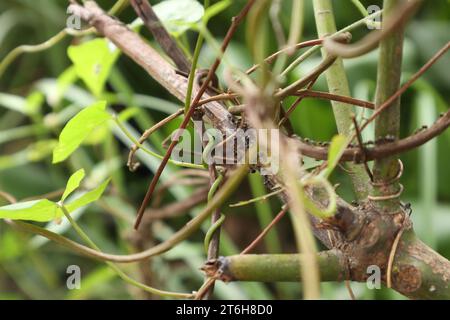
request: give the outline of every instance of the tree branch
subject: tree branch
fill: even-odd
[[[311,217],[314,235],[328,247],[337,249],[350,259],[350,273],[354,281],[366,281],[368,265],[376,264],[385,272],[392,243],[399,229],[398,221],[403,219],[395,219],[389,215],[380,214],[370,203],[364,203],[359,207],[353,207],[338,197],[337,202],[337,214],[332,218],[322,222]],[[401,239],[395,255],[393,271],[393,288],[413,298],[422,298],[448,296],[450,289],[450,277],[448,273],[450,262],[440,256],[415,238],[409,226]],[[134,33],[119,22],[102,13],[96,6],[89,7],[87,2],[86,7],[80,7],[83,15],[103,34],[116,44],[125,53],[145,69],[154,78],[178,98],[183,101],[186,90],[186,79],[176,74],[172,67]],[[204,110],[215,128],[226,134],[233,134],[236,129],[233,118],[220,103],[212,102],[205,105]],[[193,230],[187,226],[175,234],[171,242],[157,246],[139,254],[124,257],[109,255],[102,258],[110,258],[120,262],[129,262],[152,256],[165,251],[188,236]],[[202,212],[193,222],[196,226],[203,222],[215,208],[221,205],[230,190],[235,188],[245,172],[240,171],[239,178],[229,182],[219,192]],[[448,127],[450,114],[448,113],[438,120],[438,124],[421,134],[432,136]],[[318,207],[327,207],[329,201],[310,187],[304,191]],[[346,125],[349,107],[344,104],[347,109],[338,122],[342,127],[342,131],[351,130]],[[333,83],[333,93],[348,95],[343,92],[337,92],[340,87],[340,83]],[[327,5],[331,7],[329,0],[315,0],[315,5]],[[321,10],[328,9],[320,7],[316,14],[320,16],[330,13]],[[268,183],[275,186],[276,177],[268,176]],[[413,274],[406,272],[397,274],[397,270],[414,270]],[[267,263],[266,259],[261,259],[262,267]],[[283,195],[282,199],[285,203],[290,200]],[[89,252],[95,256],[100,253]],[[334,78],[331,71],[334,82],[340,77]],[[203,99],[209,97],[204,93]],[[271,277],[270,272],[266,276]]]
[[[152,6],[148,2],[147,0],[130,0],[131,4],[138,15],[163,49],[166,54],[172,59],[179,70],[188,73],[190,70],[190,64],[189,62],[181,50],[164,27],[159,19],[153,10]]]
[[[206,262],[202,269],[208,276],[213,277],[226,282],[235,281],[281,282],[290,282],[301,281],[301,271],[303,264],[303,258],[301,254],[248,254],[244,255],[239,255],[223,257]],[[347,277],[345,259],[341,253],[335,250],[320,252],[316,255],[320,271],[320,278],[322,282],[333,281],[344,281]]]
[[[381,159],[408,151],[416,148],[424,144],[434,138],[438,136],[450,126],[450,111],[445,112],[447,113],[441,115],[439,119],[431,126],[427,129],[421,130],[414,134],[403,139],[388,143],[381,144],[381,143],[373,147],[367,147],[363,153],[359,147],[350,147],[345,150],[339,161],[346,162],[353,161],[357,163],[362,163],[364,160],[369,161]],[[319,160],[326,160],[328,156],[328,146],[318,146],[304,140],[298,139],[297,142],[299,149],[303,155]],[[388,140],[383,138],[379,141],[386,141]]]

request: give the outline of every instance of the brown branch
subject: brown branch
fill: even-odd
[[[416,81],[432,66],[450,49],[450,41],[442,48],[416,73],[412,77],[393,95],[379,107],[365,123],[361,126],[360,130],[363,130],[373,121],[386,109],[394,102]]]
[[[289,121],[289,118],[291,114],[303,100],[304,97],[303,96],[299,96],[285,113],[281,119],[278,124],[278,128],[279,127],[285,123],[287,121]],[[316,82],[318,78],[317,76],[316,78],[312,80],[309,84],[307,88],[307,90],[309,90],[313,87]]]
[[[184,54],[181,50],[177,45],[165,28],[153,10],[152,6],[148,2],[147,0],[130,0],[132,6],[137,14],[141,19],[149,30],[153,35],[164,51],[174,62],[178,69],[184,72],[190,72],[190,64]]]
[[[304,48],[317,45],[321,45],[323,40],[321,39],[313,39],[315,40],[310,40],[302,42],[292,46],[286,47],[274,53],[265,59],[264,62],[270,64],[275,60],[275,58],[284,53],[287,53],[296,51],[301,49]],[[258,63],[250,68],[245,72],[248,76],[261,66]]]
[[[285,206],[274,218],[270,223],[270,224],[266,226],[262,232],[239,254],[243,255],[247,254],[254,249],[273,227],[284,217],[288,210],[288,206]]]
[[[239,95],[235,93],[223,93],[204,99],[198,102],[197,106],[201,106],[210,102],[215,101],[220,101],[231,100],[236,98],[240,96]]]
[[[388,36],[392,31],[397,29],[404,24],[415,12],[422,0],[413,0],[411,1],[407,1],[400,5],[396,12],[392,16],[383,26],[382,31],[374,31],[357,43],[352,45],[339,43],[334,37],[325,38],[323,42],[323,46],[329,54],[331,54],[345,58],[354,58],[365,54],[376,48],[381,40]]]
[[[345,162],[354,161],[359,164],[364,161],[364,156],[366,161],[371,161],[377,159],[381,159],[392,155],[399,154],[411,150],[420,146],[432,139],[438,136],[450,126],[450,111],[447,111],[432,126],[413,135],[397,141],[365,149],[365,157],[359,148],[351,147],[346,149],[341,157],[341,161]],[[312,145],[312,144],[299,140],[297,140],[298,146],[301,153],[306,156],[319,160],[326,160],[328,157],[328,147]]]
[[[336,59],[336,56],[328,56],[315,68],[302,78],[296,81],[287,87],[282,89],[275,94],[275,97],[281,100],[291,95],[300,89],[307,85],[314,80],[334,63]]]
[[[367,163],[366,156],[366,150],[364,145],[363,142],[362,136],[360,131],[358,125],[355,115],[352,115],[352,121],[354,125],[355,130],[357,137],[358,144],[362,154],[363,154],[363,159],[364,167],[371,181],[373,182],[373,175]]]
[[[151,134],[160,129],[161,127],[175,119],[182,114],[183,114],[184,110],[185,109],[179,109],[178,111],[170,115],[153,126],[145,131],[139,139],[138,141],[141,145],[149,138]],[[127,165],[128,166],[130,171],[135,171],[139,165],[139,164],[134,162],[134,156],[137,151],[138,151],[139,147],[138,145],[134,144],[133,145],[129,153]]]
[[[371,102],[340,95],[332,94],[327,92],[323,92],[310,90],[301,90],[293,94],[293,95],[301,97],[312,98],[317,98],[326,100],[342,102],[356,106],[365,108],[370,109],[374,109],[374,104]]]
[[[146,207],[150,199],[158,181],[164,169],[177,142],[179,137],[177,135],[171,143],[160,165],[155,173],[139,210],[136,222],[134,228],[138,228]],[[217,69],[221,61],[221,57],[218,57],[213,64],[208,73],[208,75],[195,96],[191,104],[179,129],[185,129],[195,111],[197,104],[202,98],[214,76]],[[238,26],[247,14],[253,4],[254,4],[255,0],[250,0],[243,9],[240,14],[232,19],[232,23],[222,44],[221,51],[224,53],[228,45]]]
[[[366,160],[369,161],[376,159],[381,159],[391,155],[398,154],[415,148],[422,145],[440,134],[450,126],[450,116],[449,111],[441,116],[439,120],[431,127],[416,134],[395,142],[382,145],[366,149]],[[387,100],[374,112],[370,118],[361,125],[360,131],[362,131],[405,92],[416,81],[450,49],[450,41],[442,48],[394,94]],[[327,148],[312,145],[304,142],[300,142],[300,150],[305,155],[320,160],[326,160],[328,153]],[[348,148],[343,155],[340,161],[354,161],[358,163],[364,161],[361,152],[354,148]],[[352,140],[356,138],[357,132],[352,136]]]
[[[274,53],[265,59],[264,58],[264,62],[270,64],[275,60],[275,58],[284,53],[289,54],[292,52],[299,50],[303,48],[319,45],[323,43],[324,39],[314,39],[312,40],[305,41],[294,45],[286,47]],[[351,38],[351,34],[348,32],[337,34],[337,35],[333,37],[333,40],[339,43],[346,43],[350,42]],[[254,71],[261,66],[258,64],[253,66],[245,72],[249,75],[254,72]]]
[[[352,280],[365,281],[367,277],[367,266],[377,264],[385,273],[389,250],[398,228],[391,216],[382,215],[368,204],[364,204],[357,208],[349,205],[338,197],[337,202],[337,214],[329,221],[321,221],[311,216],[314,233],[319,240],[329,248],[336,248],[351,258],[349,268]],[[394,289],[410,297],[423,298],[449,297],[449,262],[416,239],[412,230],[407,229],[401,239],[395,258],[392,276],[392,284]],[[179,99],[183,101],[186,87],[186,79],[176,74],[170,65],[131,31],[117,21],[97,11],[93,14],[87,7],[94,8],[89,0],[84,8],[79,6],[90,23],[117,45],[122,51],[143,67],[146,71]],[[186,226],[171,238],[175,241],[159,245],[144,252],[126,257],[104,254],[82,247],[70,241],[62,240],[55,235],[34,226],[17,222],[17,225],[25,229],[48,237],[81,253],[113,261],[128,262],[145,259],[165,251],[191,234],[192,229],[186,231]],[[204,106],[205,112],[214,126],[224,134],[235,132],[236,127],[231,116],[221,104],[213,102]],[[435,137],[449,126],[450,115],[448,111],[432,127],[413,136],[381,147],[390,148],[400,148]],[[217,197],[191,224],[199,226],[214,209],[220,206],[228,195],[222,188]],[[305,193],[320,207],[326,207],[329,201],[313,191],[305,188]],[[245,168],[239,171],[239,177],[231,182],[229,189],[233,190],[239,183]],[[276,184],[276,177],[268,176],[268,186]],[[266,267],[269,257],[263,257],[261,267]],[[283,195],[282,199],[286,204],[288,199]],[[263,281],[271,281],[267,277]],[[209,98],[204,94],[203,99]],[[264,272],[266,276],[272,274]],[[298,260],[294,263],[298,266]],[[298,267],[294,271],[299,272]],[[282,272],[277,274],[283,276]]]

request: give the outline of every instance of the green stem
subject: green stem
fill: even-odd
[[[351,0],[352,2],[355,6],[365,18],[366,17],[368,16],[368,13],[366,9],[362,3],[358,0]]]
[[[225,220],[225,215],[221,213],[220,212],[220,217],[211,226],[208,230],[206,234],[205,233],[204,244],[205,252],[208,254],[210,243],[216,231],[218,231],[221,226]],[[211,201],[211,200],[221,184],[223,180],[224,176],[220,173],[218,176],[211,186],[207,196],[207,202]],[[214,141],[211,136],[207,147],[214,145],[213,141]],[[205,150],[207,149],[206,147]]]
[[[301,63],[321,48],[320,44],[312,47],[295,60],[282,72],[280,76],[284,76],[290,72],[294,69]],[[334,37],[338,35],[342,34],[346,32],[349,32],[363,25],[366,25],[369,20],[376,18],[381,15],[382,11],[380,11],[372,14],[359,20],[344,28],[336,32],[332,36]]]
[[[375,110],[378,108],[398,90],[400,86],[403,49],[404,31],[402,26],[384,39],[380,44],[376,97],[375,106]],[[375,122],[375,139],[379,139],[387,136],[399,137],[400,121],[400,97],[391,106],[380,114]],[[374,181],[379,182],[388,181],[394,178],[398,173],[399,168],[398,159],[394,156],[374,161],[373,171]],[[400,187],[398,182],[389,185],[378,187],[374,187],[373,196],[382,197],[398,193]],[[376,201],[375,204],[378,209],[393,213],[398,212],[399,208],[399,202],[397,198],[388,200]],[[385,21],[394,13],[399,2],[396,0],[384,0]]]
[[[185,113],[186,115],[190,107],[191,103],[193,88],[195,77],[197,66],[201,50],[204,40],[204,35],[200,32],[199,32],[195,47],[194,52],[192,59],[192,63],[191,68],[188,79],[188,85],[187,89],[184,110],[185,108]],[[205,0],[204,3],[204,8],[206,9],[209,5],[209,1]]]
[[[172,298],[188,299],[193,297],[193,294],[189,294],[172,292],[165,291],[150,287],[133,279],[127,275],[117,266],[114,263],[106,261],[106,264],[116,272],[122,279],[128,283],[137,287],[149,293],[165,297]],[[81,228],[75,220],[71,217],[69,212],[63,204],[59,204],[59,206],[66,217],[69,221],[72,226],[79,236],[92,248],[98,251],[102,251],[100,249]]]
[[[291,282],[302,281],[303,274],[301,270],[304,266],[305,260],[302,254],[263,254],[259,255],[253,254],[247,255],[239,255],[224,257],[218,260],[220,265],[218,267],[224,271],[223,278],[233,281],[247,281],[270,282]],[[316,254],[320,275],[321,282],[334,281],[343,281],[345,278],[345,268],[344,259],[339,252],[333,250],[320,252]]]
[[[301,273],[303,281],[302,286],[304,299],[320,299],[320,272],[319,263],[317,259],[317,249],[313,234],[310,220],[305,210],[304,198],[305,198],[303,186],[298,182],[297,178],[299,175],[298,164],[295,160],[295,153],[288,150],[295,150],[290,143],[286,143],[282,151],[287,158],[282,168],[283,180],[289,199],[290,215],[294,230],[298,252],[303,255],[302,264],[297,265]]]
[[[331,0],[313,0],[314,10],[318,35],[321,38],[336,33],[336,27]],[[331,67],[327,69],[326,76],[330,93],[334,94],[338,94],[346,96],[351,96],[348,81],[343,64],[342,59],[338,58]],[[338,130],[339,133],[349,137],[352,133],[352,122],[351,117],[354,112],[354,107],[344,103],[333,101],[332,105]],[[369,178],[362,165],[347,165],[357,198],[361,200],[366,198],[370,189]],[[322,54],[325,58],[327,55],[326,51],[322,50]]]
[[[200,228],[203,223],[211,214],[215,210],[221,206],[230,196],[234,192],[248,172],[248,165],[240,165],[229,179],[211,200],[205,208],[182,228],[175,233],[167,240],[153,247],[141,252],[127,255],[118,255],[105,253],[82,245],[76,242],[40,227],[35,225],[18,221],[13,222],[15,226],[26,231],[32,232],[47,238],[76,252],[84,255],[102,260],[123,263],[129,263],[144,260],[161,254],[168,251],[191,235]]]
[[[160,155],[148,149],[144,146],[136,139],[133,136],[120,121],[118,117],[114,116],[113,119],[119,128],[125,135],[128,139],[134,143],[137,147],[146,153],[150,155],[159,159],[163,159],[163,156]],[[199,165],[191,163],[177,161],[175,160],[169,159],[168,162],[178,166],[183,167],[195,169],[205,169],[203,165]]]
[[[63,29],[54,36],[40,44],[34,45],[21,45],[15,48],[7,54],[5,58],[0,62],[0,79],[10,64],[16,60],[21,54],[26,53],[34,53],[43,51],[49,49],[63,40],[69,35],[77,36],[81,36],[90,34],[94,32],[95,28],[92,27],[82,31],[78,31],[67,28]],[[119,12],[125,8],[128,4],[129,0],[118,0],[112,8],[107,12],[112,15]]]
[[[256,211],[261,229],[263,229],[271,223],[274,218],[270,205],[266,200],[271,194],[265,194],[265,190],[262,177],[256,174],[251,174],[249,177],[250,186],[253,196],[261,201],[247,201],[247,203],[255,202]],[[277,253],[281,252],[281,246],[279,240],[280,239],[277,230],[274,228],[272,228],[265,237],[264,242],[269,253]],[[278,190],[277,194],[281,192]]]

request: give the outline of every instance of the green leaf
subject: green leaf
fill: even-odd
[[[42,200],[37,200],[17,203],[6,206],[0,207],[0,218],[6,219],[19,220],[30,220],[40,222],[44,222],[53,220],[58,217],[57,206],[55,203],[46,199],[40,199]]]
[[[67,123],[60,135],[58,144],[53,151],[53,163],[57,163],[64,160],[79,147],[79,146],[89,135],[93,130],[112,117],[105,111],[106,105],[106,101],[100,101],[82,110]]]
[[[58,204],[47,199],[42,199],[38,200],[22,202],[0,207],[0,219],[24,220],[28,220],[40,222],[46,222],[54,220],[63,216],[63,213]],[[69,213],[70,212],[94,202],[99,199],[105,190],[111,180],[108,179],[94,189],[83,194],[79,197],[68,204],[64,204]],[[71,176],[68,181],[63,195],[61,199],[63,201],[76,189],[78,188],[85,175],[84,169],[80,169]]]
[[[95,96],[100,96],[110,73],[112,67],[119,56],[120,52],[108,39],[95,39],[76,46],[70,46],[68,49],[68,55],[74,65],[77,74],[85,83]]]
[[[179,36],[189,29],[192,24],[201,20],[204,14],[204,8],[198,1],[192,0],[167,0],[156,4],[158,5],[153,6],[154,11],[165,27],[171,34],[177,37]]]
[[[110,181],[110,179],[108,179],[105,181],[100,185],[96,188],[84,194],[70,203],[65,205],[65,206],[69,212],[73,212],[73,211],[90,203],[94,202],[99,199],[108,185]]]
[[[326,170],[324,172],[324,177],[328,178],[331,174],[339,162],[339,161],[345,150],[346,149],[349,142],[349,138],[345,136],[341,135],[338,135],[334,136],[331,142],[328,153],[328,162]]]
[[[85,173],[84,169],[81,169],[72,174],[67,183],[66,188],[61,198],[61,201],[63,201],[75,190],[79,187],[80,183],[83,179],[85,177]]]

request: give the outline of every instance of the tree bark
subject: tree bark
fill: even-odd
[[[371,204],[364,202],[358,207],[353,207],[338,197],[338,210],[334,217],[326,221],[319,221],[312,217],[314,233],[332,251],[319,254],[320,270],[324,272],[325,279],[333,279],[340,280],[340,275],[346,275],[349,280],[364,281],[368,278],[367,267],[376,264],[383,272],[383,279],[386,280],[389,256],[392,254],[394,241],[401,230],[403,234],[395,251],[392,275],[392,288],[411,298],[420,299],[444,299],[450,297],[450,262],[421,242],[414,234],[409,217],[405,212],[389,215],[384,214]],[[92,1],[87,1],[83,7],[76,5],[72,6],[78,14],[96,28],[99,33],[105,36],[177,98],[184,102],[188,79],[178,75],[168,63],[136,34],[123,24],[107,15]],[[263,280],[264,273],[266,273],[266,281],[281,279],[295,281],[299,278],[299,272],[291,270],[288,276],[270,274],[267,268],[285,270],[296,264],[301,265],[301,258],[297,256],[264,256],[239,257],[225,258],[240,265],[242,271],[246,260],[252,272]],[[204,105],[204,112],[215,128],[226,134],[233,133],[236,129],[233,117],[221,103],[212,102]],[[309,197],[320,207],[328,206],[327,200],[313,190],[306,190]],[[325,263],[331,261],[329,270],[325,270]],[[265,266],[264,259],[270,264]],[[246,280],[241,273],[241,280]],[[271,178],[276,182],[276,177]]]

